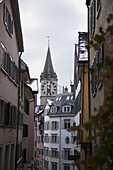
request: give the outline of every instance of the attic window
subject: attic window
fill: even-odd
[[[10,36],[13,36],[13,21],[7,7],[5,3],[3,6],[3,18],[5,26]]]

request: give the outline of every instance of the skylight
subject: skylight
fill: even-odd
[[[70,98],[70,96],[68,96],[67,95],[66,100],[69,100]]]

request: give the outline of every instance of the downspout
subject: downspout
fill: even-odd
[[[18,108],[17,121],[17,132],[16,141],[16,145],[15,158],[15,170],[16,170],[18,166],[18,161],[17,163],[18,159],[17,161],[18,155],[18,151],[17,153],[18,149],[18,132],[19,130],[18,125],[19,111],[20,102],[19,98],[20,94],[20,70],[21,62],[21,58],[22,52],[20,52],[19,57],[19,67],[18,80],[19,80],[18,87]]]
[[[83,64],[83,71],[82,84],[82,124],[83,126],[83,122],[84,118],[83,120],[84,110],[84,62]]]
[[[89,109],[89,120],[91,117],[91,102],[90,89],[90,50],[88,47],[88,95]],[[88,26],[87,24],[88,28],[88,44],[89,42],[89,23],[90,25],[89,21],[90,17],[89,19],[90,13],[90,8],[89,10],[90,0],[88,4],[86,4],[87,6],[87,10],[88,12],[87,13],[88,17],[87,15],[88,21]],[[91,143],[90,155],[92,155],[92,145]],[[89,129],[89,136],[91,136],[91,129]]]
[[[89,108],[89,120],[91,117],[91,105],[90,92],[90,50],[88,47],[88,94]],[[88,44],[89,42],[89,6],[87,6],[88,12]]]

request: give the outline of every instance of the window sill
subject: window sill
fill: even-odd
[[[6,73],[8,72],[4,70],[6,69],[2,68],[0,69],[7,75],[5,76],[9,76],[8,77],[18,88],[18,85],[13,78],[10,78],[12,77],[8,74],[10,73]]]

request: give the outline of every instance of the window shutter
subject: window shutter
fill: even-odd
[[[59,127],[59,122],[57,122],[56,127],[57,130]]]
[[[3,8],[3,21],[6,26],[6,5],[4,3]]]
[[[94,90],[94,82],[93,84],[94,80],[94,74],[92,72],[91,77],[91,92],[93,96]],[[92,64],[91,69],[95,69],[92,67],[94,66],[94,62],[93,65]]]
[[[92,3],[93,11],[93,24],[92,22],[93,26],[93,30],[95,27],[95,0],[93,0],[93,5]]]
[[[90,38],[92,35],[92,5],[90,8]]]
[[[100,0],[97,0],[97,11],[98,11],[100,4]]]
[[[96,74],[94,73],[93,77],[94,75],[94,92],[96,92]],[[94,58],[94,70],[96,70],[96,58]]]

